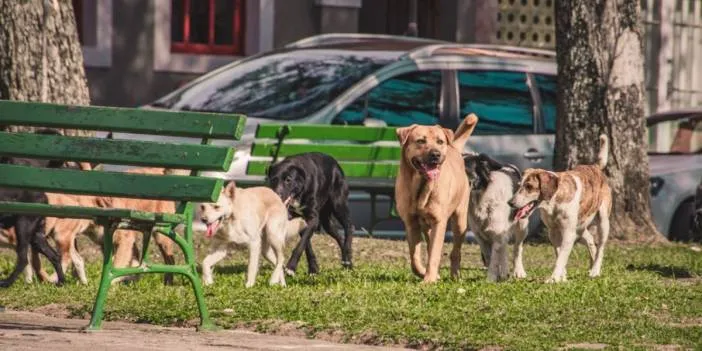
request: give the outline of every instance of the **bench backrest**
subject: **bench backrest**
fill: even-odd
[[[401,150],[393,127],[377,127],[297,124],[285,125],[261,124],[257,129],[251,152],[252,159],[247,165],[247,175],[266,175],[270,164],[285,157],[307,152],[320,152],[330,155],[338,161],[347,177],[358,178],[392,178],[396,176],[401,156]]]
[[[227,171],[235,155],[233,148],[208,145],[211,139],[239,140],[244,129],[245,117],[240,115],[86,106],[76,106],[10,101],[0,101],[0,126],[12,125],[134,133],[138,134],[197,138],[198,144],[179,144],[160,142],[108,139],[25,133],[0,132],[0,156],[125,165],[159,167],[191,170],[190,176],[134,174],[128,173],[45,168],[0,164],[0,186],[51,192],[181,201],[216,201],[223,185],[223,180],[198,176],[201,170]]]

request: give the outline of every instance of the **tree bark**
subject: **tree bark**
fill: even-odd
[[[560,0],[555,2],[557,59],[558,65],[558,97],[554,168],[558,170],[569,169],[578,164],[591,164],[595,162],[599,134],[606,134],[610,141],[609,161],[605,170],[613,193],[613,209],[611,217],[611,235],[615,238],[627,240],[665,240],[657,231],[651,218],[649,184],[649,171],[644,110],[644,87],[642,33],[638,0]]]
[[[46,44],[45,51],[46,74],[42,75],[42,66],[44,11],[44,0],[0,0],[0,99],[31,101],[42,101],[42,78],[46,76],[46,102],[76,105],[89,105],[90,101],[80,45],[71,1],[65,0],[58,1],[58,12],[51,7],[45,25]],[[4,128],[12,131],[33,129],[28,127],[4,126]],[[91,135],[86,131],[66,131],[66,134]]]

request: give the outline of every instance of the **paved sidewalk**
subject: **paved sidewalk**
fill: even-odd
[[[376,347],[360,345],[338,344],[323,341],[281,336],[274,336],[239,330],[226,330],[215,332],[198,332],[188,328],[169,328],[121,322],[103,322],[103,331],[88,333],[80,331],[89,321],[80,319],[64,319],[49,317],[35,313],[12,311],[0,312],[0,350],[6,351],[15,350],[49,350],[54,351],[101,350],[221,350],[225,349],[232,350],[399,350],[395,348]]]

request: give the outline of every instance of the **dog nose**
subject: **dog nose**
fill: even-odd
[[[210,223],[208,222],[206,217],[201,217],[201,219],[200,219],[202,223],[206,224]]]
[[[513,198],[508,201],[508,205],[513,208],[515,207],[514,203],[514,199]]]
[[[438,160],[440,159],[441,155],[440,151],[436,150],[431,150],[429,153],[429,155],[430,159],[434,160]]]

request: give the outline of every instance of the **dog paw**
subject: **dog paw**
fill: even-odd
[[[425,276],[422,282],[422,284],[434,284],[438,282],[439,281],[439,277],[438,276],[436,277]]]
[[[517,279],[522,279],[527,277],[527,275],[525,271],[523,270],[515,270],[512,276]]]
[[[13,284],[8,280],[0,280],[0,288],[7,288],[11,286]]]
[[[341,262],[342,266],[343,267],[347,269],[353,269],[353,265],[351,261],[343,261]]]
[[[566,282],[567,280],[565,276],[561,277],[553,277],[553,276],[551,277],[545,281],[545,283],[550,284]]]
[[[254,286],[255,285],[255,281],[247,281],[245,284],[246,289],[247,288],[250,288]]]
[[[269,280],[269,285],[272,286],[278,285],[285,288],[286,284],[285,280],[277,281],[279,280],[271,280],[270,282]]]
[[[213,279],[203,279],[203,283],[202,281],[203,286],[208,286],[213,284]]]
[[[289,276],[293,276],[295,275],[295,271],[288,268],[285,268],[285,274]]]
[[[592,269],[589,273],[589,277],[594,278],[599,277],[600,275],[600,271],[592,271]]]

